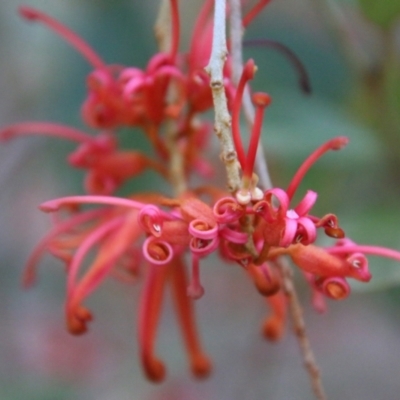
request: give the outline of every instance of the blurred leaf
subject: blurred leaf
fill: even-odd
[[[342,150],[338,156],[341,163],[347,163],[351,166],[358,162],[363,163],[373,158],[376,160],[380,155],[380,147],[370,130],[349,117],[345,109],[335,103],[318,96],[309,97],[307,98],[296,96],[288,90],[277,96],[275,102],[276,108],[272,107],[265,120],[262,141],[267,153],[275,155],[286,162],[292,160],[296,162],[303,159],[324,142],[336,136],[348,136],[350,140],[348,147]],[[331,162],[338,162],[337,157]]]
[[[363,12],[369,19],[383,28],[386,29],[390,28],[395,21],[399,19],[400,15],[400,0],[359,0],[360,5]]]

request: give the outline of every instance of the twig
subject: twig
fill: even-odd
[[[158,44],[158,48],[163,52],[167,52],[171,46],[172,38],[171,19],[170,4],[169,0],[161,0],[158,15],[154,27],[154,33]]]
[[[319,368],[316,361],[309,339],[307,335],[305,321],[304,321],[302,308],[293,282],[292,269],[287,263],[286,259],[279,257],[276,262],[281,274],[283,283],[283,288],[288,299],[290,314],[292,319],[294,331],[298,341],[303,358],[305,368],[307,369],[313,391],[317,400],[326,400],[327,398],[324,390]]]
[[[243,33],[242,18],[241,5],[239,0],[230,0],[230,20],[229,18],[230,26],[230,52],[232,63],[232,80],[236,87],[240,79],[243,68],[242,39]]]
[[[172,119],[168,119],[164,125],[165,131],[165,145],[169,155],[168,175],[169,181],[173,187],[175,196],[178,196],[185,192],[187,188],[187,184],[184,169],[184,161],[182,152],[180,151],[177,136],[177,122]],[[172,45],[172,32],[171,9],[169,0],[161,0],[159,11],[155,25],[154,30],[160,51],[169,52]],[[176,93],[174,85],[170,82],[167,95],[167,103],[173,103]]]
[[[239,166],[237,156],[233,143],[231,133],[231,118],[228,110],[226,97],[224,87],[223,68],[227,55],[226,32],[226,0],[215,0],[214,15],[214,26],[212,48],[210,60],[205,69],[209,76],[213,99],[215,116],[214,129],[217,136],[220,142],[221,152],[221,159],[225,166],[227,175],[228,190],[232,193],[236,192],[240,187],[241,179],[240,181]]]
[[[169,180],[171,184],[174,189],[175,196],[179,196],[184,193],[187,189],[187,182],[184,170],[184,160],[182,151],[179,148],[179,144],[177,138],[177,124],[175,120],[170,119],[165,123],[166,135],[166,146],[168,150],[169,154]]]

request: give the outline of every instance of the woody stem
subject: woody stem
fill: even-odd
[[[226,0],[215,0],[214,13],[214,25],[211,56],[209,62],[205,69],[209,75],[213,99],[215,116],[214,129],[217,136],[220,142],[221,152],[221,159],[225,166],[228,184],[228,189],[231,193],[235,193],[240,187],[241,182],[237,157],[231,134],[231,118],[228,111],[227,102],[223,79],[223,70],[227,55],[226,30]]]
[[[157,38],[160,51],[165,51],[170,50],[171,58],[174,59],[178,50],[179,36],[179,17],[177,0],[162,0],[154,30]],[[168,174],[169,180],[174,189],[175,195],[178,196],[187,190],[187,184],[184,169],[184,163],[183,152],[179,149],[178,136],[178,131],[177,122],[169,117],[165,124],[165,135],[164,150],[167,154],[168,162]],[[167,103],[172,103],[177,94],[173,84],[170,83],[166,100]],[[155,132],[155,137],[159,137],[159,132]]]
[[[304,365],[309,375],[312,389],[317,400],[327,400],[320,374],[320,370],[317,364],[309,339],[307,335],[305,321],[304,321],[302,308],[293,281],[292,270],[285,259],[283,257],[279,257],[276,262],[282,276],[283,286],[289,305],[289,309],[293,324],[293,329],[297,338],[303,358]]]
[[[171,47],[172,40],[171,21],[171,17],[170,0],[161,0],[161,1],[156,21],[154,27],[154,32],[156,39],[158,43],[158,48],[163,52],[167,52]]]
[[[184,168],[184,154],[179,148],[179,143],[177,139],[177,122],[170,119],[166,123],[166,145],[169,152],[169,178],[170,182],[173,187],[175,195],[178,197],[182,194],[187,190],[187,183]]]

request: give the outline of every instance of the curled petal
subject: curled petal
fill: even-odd
[[[338,220],[337,216],[333,214],[328,214],[324,216],[320,219],[320,220],[316,222],[316,227],[323,227],[325,232],[327,236],[332,237],[336,239],[342,239],[346,236],[345,235],[344,231],[339,227]]]
[[[156,73],[155,71],[154,77],[155,79],[159,78],[168,77],[173,77],[177,79],[179,81],[183,81],[184,77],[182,73],[181,73],[179,69],[173,66],[168,65],[161,67]]]
[[[200,219],[196,219],[192,221],[191,221],[188,228],[189,233],[194,237],[199,239],[206,240],[211,240],[215,238],[218,234],[218,225],[216,224],[212,227],[206,222]]]
[[[233,197],[223,197],[216,202],[213,208],[213,213],[216,221],[220,223],[228,223],[236,221],[245,214],[245,208],[239,204]]]
[[[297,222],[298,223],[298,227],[296,236],[297,236],[301,239],[299,240],[302,244],[307,245],[315,242],[316,238],[316,229],[314,224],[309,218],[305,217],[301,217]]]
[[[172,246],[167,242],[154,237],[149,236],[145,241],[142,248],[144,257],[153,265],[165,265],[169,263],[172,259],[174,254]]]
[[[156,53],[150,60],[148,64],[146,69],[146,73],[150,75],[156,72],[156,70],[169,63],[170,62],[170,58],[168,54],[164,53]]]
[[[95,70],[88,75],[86,83],[87,83],[88,89],[93,91],[96,92],[100,92],[100,91],[109,89],[114,83],[114,81],[111,74],[106,70]]]
[[[285,221],[285,228],[283,236],[280,241],[279,245],[283,247],[287,247],[292,244],[296,237],[297,227],[298,225],[296,220],[287,218]]]
[[[247,242],[248,238],[248,234],[241,232],[236,231],[232,229],[225,227],[220,230],[220,236],[232,243],[239,244],[244,244]]]
[[[198,256],[205,256],[212,253],[213,252],[217,249],[219,244],[219,240],[218,236],[216,236],[210,240],[206,240],[197,238],[192,238],[189,245],[190,249],[192,253]]]
[[[151,234],[156,237],[160,237],[162,233],[162,228],[164,219],[160,209],[154,205],[148,204],[143,207],[140,211],[138,218],[139,223],[145,231]]]
[[[323,280],[321,284],[321,289],[324,294],[328,297],[335,300],[340,300],[344,299],[348,297],[351,291],[351,289],[345,278],[341,277],[331,277]]]
[[[133,99],[135,94],[139,91],[139,89],[143,88],[144,83],[144,79],[139,77],[137,77],[130,80],[130,81],[125,84],[123,91],[123,98],[127,101],[129,101]]]
[[[129,68],[124,68],[121,72],[118,78],[119,83],[124,85],[128,82],[133,79],[142,79],[144,75],[144,73],[141,69],[134,67],[127,67]]]
[[[274,208],[276,212],[283,212],[285,215],[289,208],[289,204],[290,200],[287,194],[283,189],[279,188],[272,188],[274,189],[267,190],[265,193],[265,200],[271,204],[272,206],[273,204],[273,195],[278,200],[279,204],[279,205],[278,209]]]
[[[259,201],[253,205],[252,210],[255,214],[262,216],[263,218],[267,220],[271,220],[275,217],[273,209],[272,211],[272,207],[271,203],[265,200],[260,200],[262,201]]]
[[[318,196],[319,195],[315,192],[310,190],[308,190],[305,196],[295,208],[296,213],[300,216],[306,215],[311,209],[315,203]]]
[[[368,261],[364,254],[360,253],[354,253],[349,257],[347,258],[347,262],[351,264],[353,272],[354,272],[357,278],[358,279],[364,282],[369,282],[372,276],[369,270],[368,265]]]

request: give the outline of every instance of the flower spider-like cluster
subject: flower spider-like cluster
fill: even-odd
[[[208,146],[211,125],[203,118],[203,113],[212,107],[210,80],[204,69],[211,51],[212,19],[210,15],[212,1],[206,0],[195,25],[189,55],[179,54],[179,14],[177,0],[170,0],[172,41],[170,51],[153,56],[145,69],[107,64],[76,34],[44,13],[28,7],[20,7],[20,14],[28,20],[41,22],[59,34],[87,59],[94,69],[87,77],[87,96],[81,108],[83,119],[89,127],[102,130],[94,136],[71,127],[47,122],[24,122],[4,127],[0,132],[0,138],[4,140],[23,135],[42,134],[74,141],[79,145],[67,158],[71,166],[86,170],[85,185],[87,195],[71,196],[44,202],[39,209],[55,214],[53,229],[38,243],[28,260],[23,281],[27,287],[34,282],[38,263],[45,252],[49,252],[66,264],[67,282],[65,311],[68,330],[75,335],[85,333],[93,316],[84,304],[87,297],[110,275],[131,282],[145,276],[139,308],[138,338],[143,369],[150,380],[159,381],[165,377],[165,365],[155,354],[154,347],[165,286],[171,285],[175,305],[193,374],[198,377],[208,376],[212,363],[203,350],[197,332],[193,301],[202,297],[205,291],[200,279],[200,262],[209,255],[216,252],[221,260],[238,265],[254,283],[258,291],[267,299],[271,312],[262,329],[269,339],[278,339],[284,332],[287,302],[277,264],[279,257],[288,256],[303,273],[312,290],[314,306],[320,310],[325,308],[324,297],[338,300],[346,298],[350,293],[349,278],[367,282],[371,279],[366,255],[371,254],[400,260],[400,253],[393,250],[356,244],[346,237],[334,213],[319,217],[311,213],[318,194],[310,189],[296,206],[291,204],[302,179],[313,164],[328,151],[342,149],[349,140],[345,137],[337,137],[320,146],[301,165],[286,189],[276,187],[262,191],[254,170],[256,154],[259,144],[265,109],[271,104],[271,97],[265,93],[255,93],[251,96],[256,110],[248,148],[245,152],[240,133],[240,114],[244,90],[256,71],[254,60],[246,62],[237,88],[232,81],[229,65],[224,72],[224,86],[232,116],[232,136],[241,172],[241,188],[230,194],[214,186],[185,187],[169,197],[157,192],[136,194],[126,198],[119,197],[116,192],[122,185],[147,169],[152,169],[173,186],[178,172],[185,184],[194,171],[207,178],[213,169],[203,155]],[[120,149],[116,132],[120,126],[138,127],[152,143],[155,156],[151,157],[138,151]],[[269,1],[261,0],[244,16],[242,23],[245,28]],[[335,245],[325,248],[315,244],[320,230],[335,240]],[[96,249],[95,258],[82,273],[87,254]],[[304,71],[300,67],[301,86],[309,88]],[[297,67],[300,63],[286,48],[285,52]],[[102,207],[86,209],[85,204],[96,204]]]

